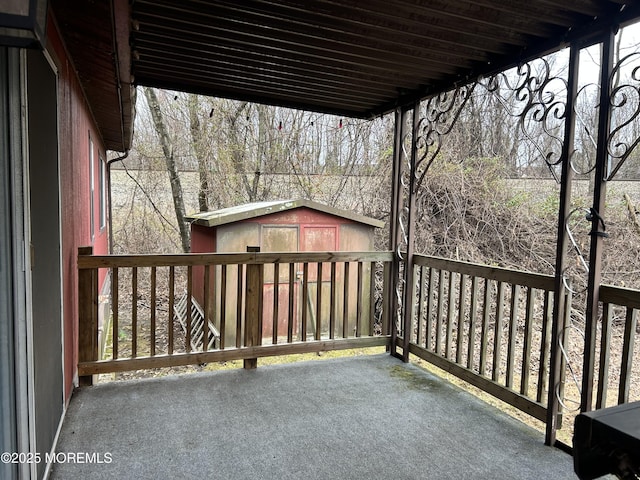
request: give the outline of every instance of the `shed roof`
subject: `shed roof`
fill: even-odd
[[[369,225],[380,228],[384,227],[384,222],[379,220],[354,213],[350,211],[335,208],[313,201],[302,199],[288,200],[257,202],[231,207],[209,212],[203,212],[194,214],[187,217],[188,221],[200,225],[210,227],[228,224],[263,216],[300,208],[307,208],[360,223]]]

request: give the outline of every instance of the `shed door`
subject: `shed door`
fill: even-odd
[[[263,225],[261,232],[261,251],[268,252],[298,252],[299,231],[297,226]],[[288,332],[290,288],[289,285],[289,271],[288,264],[283,264],[279,266],[277,297],[278,306],[277,323],[277,336],[286,337]],[[263,312],[263,338],[271,338],[274,332],[273,325],[274,301],[275,292],[274,269],[273,265],[266,265],[264,273]],[[293,294],[293,306],[291,314],[292,324],[292,334],[297,336],[298,330],[298,304],[299,288],[297,278],[298,265],[294,265]]]
[[[302,251],[338,251],[338,244],[337,225],[320,226],[315,225],[311,226],[302,226]]]
[[[309,273],[307,303],[307,328],[307,337],[312,339],[316,331],[316,323],[321,322],[321,331],[323,335],[328,335],[329,326],[331,285],[331,267],[329,263],[322,264],[322,276],[320,280],[320,288],[318,282],[317,264],[313,263],[308,265]],[[302,250],[310,252],[329,252],[338,250],[338,226],[334,225],[321,226],[314,225],[312,226],[302,226]],[[319,313],[317,309],[317,294],[318,288],[322,289],[322,300]],[[338,279],[343,276],[343,267],[339,264],[336,271]]]

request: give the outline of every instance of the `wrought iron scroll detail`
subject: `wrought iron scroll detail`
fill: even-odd
[[[418,191],[429,169],[441,150],[443,139],[454,127],[464,107],[474,91],[476,83],[458,87],[430,98],[426,103],[425,112],[415,129],[416,135],[416,145],[418,153],[414,175],[416,180],[414,186],[414,193]]]
[[[569,161],[569,165],[574,172],[579,175],[588,175],[594,171],[596,165],[595,161],[597,146],[597,129],[598,109],[597,100],[600,96],[600,85],[593,83],[588,83],[580,87],[577,92],[574,108],[574,117],[577,124],[575,130],[580,132],[580,138],[574,146]]]
[[[625,162],[635,150],[640,142],[640,135],[637,129],[637,120],[640,115],[640,52],[634,52],[619,60],[612,71],[611,83],[612,87],[609,97],[609,106],[611,113],[611,128],[607,141],[607,148],[611,167],[607,176],[607,180],[612,180]],[[623,73],[630,68],[630,75],[621,81],[625,83],[620,83]]]
[[[562,77],[552,75],[552,67],[547,59],[538,59],[534,61],[522,64],[513,70],[498,73],[480,82],[481,86],[496,97],[509,115],[518,119],[518,128],[544,161],[556,181],[560,182],[556,168],[561,162],[566,114],[567,80]]]
[[[396,310],[393,314],[395,319],[395,327],[399,334],[402,334],[404,303],[403,298],[406,285],[405,272],[407,258],[405,252],[407,251],[409,240],[409,197],[411,194],[410,189],[411,163],[410,159],[412,142],[414,138],[412,124],[410,126],[410,116],[408,115],[401,120],[406,122],[403,129],[404,134],[401,140],[401,153],[402,157],[400,162],[401,170],[399,178],[400,182],[400,203],[396,220],[397,228],[397,241],[394,254],[398,260],[399,269],[394,291],[396,298]]]
[[[413,140],[412,128],[406,128],[404,136],[402,140],[402,149],[403,167],[400,176],[400,181],[401,207],[399,210],[397,220],[399,237],[396,249],[397,258],[401,260],[405,260],[403,252],[407,250],[408,243],[409,215],[409,197],[412,193],[410,191],[410,175],[412,175],[411,162],[411,143]]]

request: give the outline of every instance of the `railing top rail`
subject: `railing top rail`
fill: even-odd
[[[478,277],[539,289],[547,291],[554,291],[554,276],[546,274],[535,273],[472,263],[458,261],[437,257],[415,254],[413,262],[417,265]]]
[[[601,285],[599,289],[599,298],[600,302],[618,305],[628,307],[635,309],[640,309],[640,290],[626,288],[608,285]]]
[[[376,261],[389,262],[394,258],[392,252],[381,252],[370,251],[366,252],[268,252],[246,253],[197,253],[160,255],[154,254],[130,255],[78,255],[78,269],[85,269],[123,267],[184,266],[221,265],[246,264],[296,263],[341,262],[372,262]]]

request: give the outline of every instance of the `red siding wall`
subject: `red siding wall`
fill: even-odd
[[[211,228],[198,225],[192,223],[191,230],[191,253],[211,253],[216,251],[216,245],[215,228]],[[193,295],[202,307],[204,304],[204,272],[203,267],[194,267],[193,272]],[[212,295],[215,288],[212,275],[209,289]]]
[[[63,288],[65,397],[69,399],[77,369],[78,347],[78,330],[77,326],[78,302],[77,250],[79,246],[93,245],[95,254],[107,253],[108,238],[107,227],[100,231],[99,220],[99,164],[100,152],[105,159],[102,142],[74,69],[68,58],[54,21],[50,17],[47,28],[47,50],[53,56],[58,68],[59,147],[61,186]],[[95,177],[94,208],[95,234],[92,240],[90,225],[90,202],[89,135],[93,141],[95,165],[93,170]],[[107,272],[100,272],[100,288],[101,288]]]
[[[191,253],[210,253],[216,251],[215,232],[215,228],[207,227],[195,224],[191,224]]]
[[[314,210],[306,207],[302,207],[282,212],[279,212],[247,220],[247,222],[255,222],[263,224],[301,224],[299,225],[310,224],[335,225],[356,223],[349,219]]]

